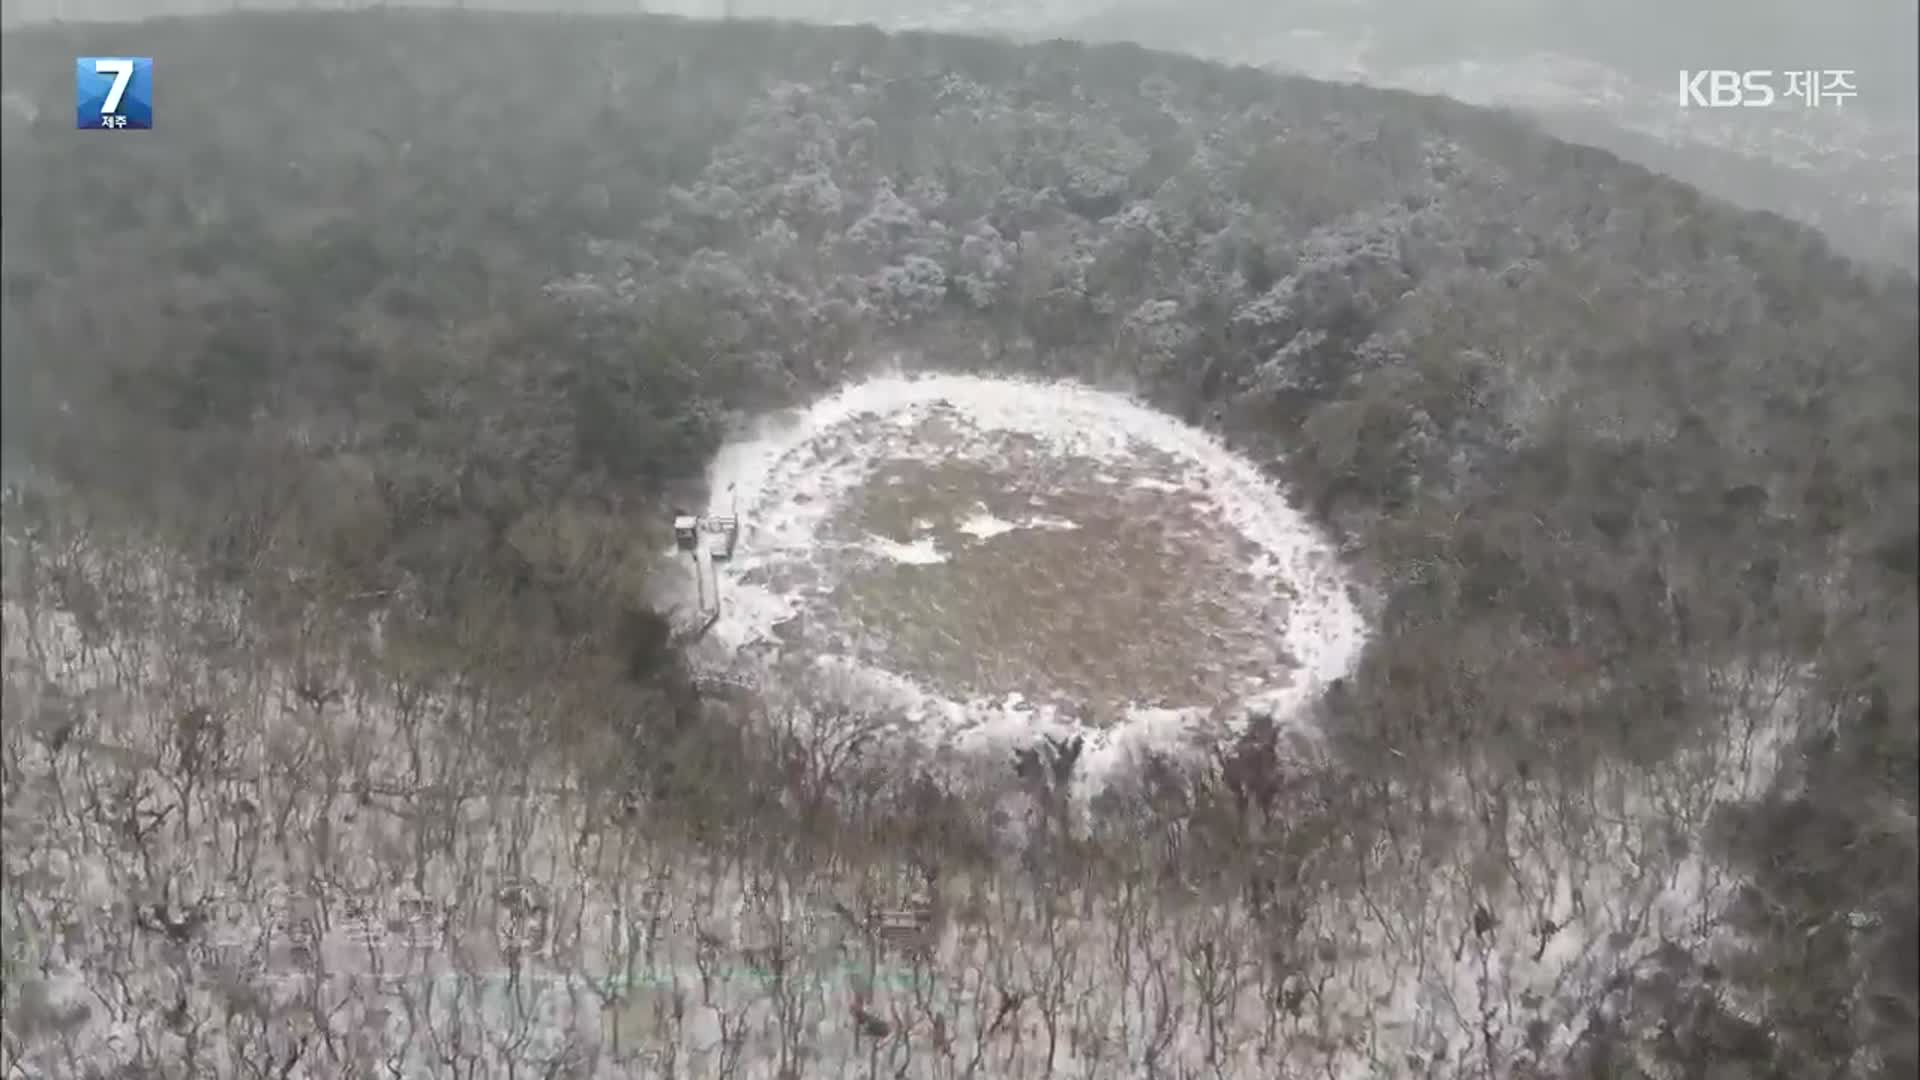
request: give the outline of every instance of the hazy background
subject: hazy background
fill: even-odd
[[[703,17],[728,15],[918,27],[1120,36],[1167,48],[1219,47],[1233,36],[1245,47],[1294,53],[1361,51],[1394,66],[1446,57],[1552,50],[1602,60],[1625,72],[1665,79],[1678,67],[1853,68],[1864,75],[1859,106],[1914,115],[1917,5],[1909,0],[1850,0],[1816,5],[1777,0],[1674,3],[1663,0],[1463,0],[1441,4],[1418,0],[938,0],[411,0],[392,4],[370,0],[3,0],[5,22],[113,20],[237,10],[332,9],[393,6],[583,12],[642,11]]]

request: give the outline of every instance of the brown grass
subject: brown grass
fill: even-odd
[[[789,640],[846,653],[955,697],[1001,696],[1011,692],[1083,711],[1088,722],[1105,722],[1127,703],[1172,706],[1210,704],[1285,680],[1289,665],[1278,645],[1287,599],[1245,569],[1259,551],[1214,516],[1204,491],[1137,487],[1136,481],[1182,482],[1176,461],[1144,446],[1126,465],[1055,455],[1031,437],[1008,435],[997,442],[1005,461],[885,459],[828,525],[821,568],[836,585],[803,620],[786,628]],[[901,565],[853,547],[876,536],[902,543],[932,538],[948,561],[933,565]],[[1023,528],[982,539],[959,528],[968,518],[983,512],[1013,523],[1039,516],[1072,521],[1077,529]],[[914,432],[916,449],[946,446],[952,427],[936,412]]]

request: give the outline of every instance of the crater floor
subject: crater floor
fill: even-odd
[[[939,375],[877,378],[842,390],[723,449],[711,470],[712,513],[736,513],[742,525],[735,557],[721,567],[721,615],[696,654],[700,663],[764,679],[806,668],[835,670],[839,684],[902,706],[934,741],[1073,730],[1089,735],[1088,769],[1097,773],[1135,739],[1178,740],[1194,723],[1262,708],[1283,716],[1354,664],[1366,630],[1331,547],[1259,469],[1208,434],[1122,396],[1072,384]]]

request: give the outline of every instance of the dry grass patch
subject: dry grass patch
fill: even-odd
[[[1013,694],[1083,710],[1091,722],[1112,716],[1128,704],[1178,706],[1211,703],[1284,681],[1288,662],[1278,645],[1288,598],[1248,570],[1260,551],[1219,519],[1206,490],[1190,486],[1174,458],[1144,446],[1124,465],[1054,453],[1032,436],[1000,435],[991,455],[939,460],[937,453],[884,459],[829,522],[817,569],[834,586],[789,633],[818,645],[828,640],[859,659],[960,698]],[[955,436],[949,421],[935,412],[914,431],[916,449],[937,448]],[[941,562],[902,562],[875,550],[876,541],[933,549]]]

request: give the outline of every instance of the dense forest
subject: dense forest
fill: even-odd
[[[1804,226],[1732,208],[1613,156],[1444,99],[1318,83],[1141,50],[729,21],[391,12],[259,15],[9,31],[4,40],[4,406],[7,648],[2,1070],[43,1076],[1273,1076],[1911,1077],[1919,1068],[1919,615],[1920,314],[1912,277],[1857,267]],[[851,750],[875,717],[812,714],[788,700],[705,700],[646,600],[650,555],[719,443],[752,414],[801,401],[883,364],[1085,380],[1211,427],[1266,465],[1337,538],[1374,598],[1375,638],[1359,671],[1315,710],[1328,747],[1297,754],[1259,726],[1200,765],[1163,763],[1089,813],[1057,797],[1073,757],[963,782]],[[621,962],[685,955],[701,980],[661,990],[506,996],[328,982],[324,950],[302,948],[306,983],[267,985],[270,894],[318,894],[310,923],[343,922],[395,888],[432,909],[450,962],[525,972],[606,972],[589,916],[615,910]],[[1558,911],[1554,882],[1668,876],[1697,847],[1727,883],[1711,932],[1655,927],[1642,911]],[[115,52],[157,58],[157,130],[127,137],[71,130],[72,56]],[[1760,696],[1787,715],[1785,765],[1740,798],[1717,798],[1697,770]],[[1466,950],[1484,972],[1468,1001],[1423,997],[1403,1028],[1358,992],[1357,956],[1406,956],[1405,983]],[[1508,989],[1502,974],[1577,921],[1609,946],[1557,999]],[[791,974],[828,933],[766,914],[796,896],[832,897],[839,952],[868,973],[826,986]],[[902,946],[864,916],[908,892],[929,911],[925,939]],[[1028,797],[1037,826],[1009,853],[984,809],[1001,788]],[[1661,824],[1628,828],[1606,806],[1628,784],[1659,793]],[[737,994],[708,977],[735,952],[773,976]],[[1528,925],[1493,925],[1515,895],[1540,909]],[[540,923],[538,956],[499,929]]]

